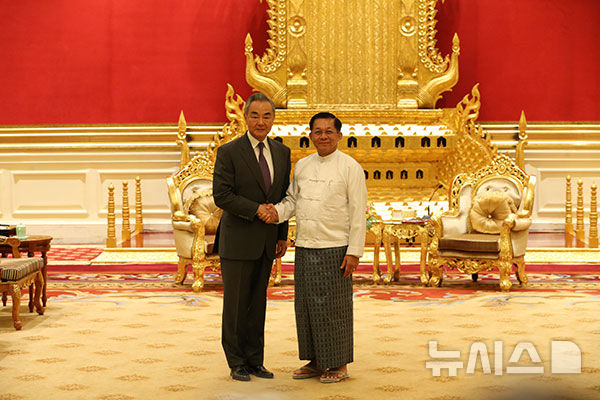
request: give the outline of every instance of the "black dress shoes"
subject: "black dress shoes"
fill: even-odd
[[[260,366],[251,366],[247,367],[249,373],[257,377],[263,378],[270,379],[274,378],[274,374],[268,370],[262,365],[258,365]]]
[[[230,372],[231,377],[235,380],[242,381],[250,381],[250,375],[248,369],[244,366],[239,366],[231,368],[231,374]]]

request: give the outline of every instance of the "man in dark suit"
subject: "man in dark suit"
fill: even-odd
[[[277,224],[264,223],[260,218],[274,222],[266,204],[279,202],[284,196],[288,186],[291,167],[290,149],[277,141],[267,138],[273,124],[275,109],[273,102],[263,93],[255,93],[249,97],[244,110],[248,131],[244,136],[225,144],[218,149],[214,170],[213,194],[216,205],[224,210],[219,226],[215,245],[221,260],[221,269],[224,286],[222,328],[222,343],[233,380],[250,381],[250,375],[266,378],[273,378],[273,374],[264,367],[264,330],[267,286],[274,258],[283,256],[287,247],[288,223]]]

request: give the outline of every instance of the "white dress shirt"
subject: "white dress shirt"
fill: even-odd
[[[266,160],[270,172],[271,182],[273,182],[274,177],[274,173],[272,157],[269,144],[267,139],[265,138],[263,142],[264,143],[263,154]],[[257,161],[259,160],[260,148],[259,150],[258,144],[261,142],[255,138],[248,132],[247,134],[251,145],[254,151]]]
[[[366,226],[366,215],[367,193],[364,172],[360,164],[351,157],[336,149],[332,154],[322,157],[315,153],[298,161],[295,167],[294,176],[284,199],[276,205],[280,223],[296,215],[296,246],[310,248],[323,248],[348,246],[346,255],[362,256],[364,249]]]

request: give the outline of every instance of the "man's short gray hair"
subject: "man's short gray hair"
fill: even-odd
[[[249,97],[244,107],[244,113],[245,117],[248,113],[248,110],[251,103],[257,101],[264,101],[269,102],[272,108],[273,114],[275,114],[275,106],[273,102],[268,96],[263,93],[259,92],[256,92]]]

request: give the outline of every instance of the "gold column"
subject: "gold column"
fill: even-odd
[[[112,248],[116,247],[116,240],[115,217],[114,187],[111,183],[108,188],[108,202],[107,225],[107,235],[106,248]]]
[[[135,229],[134,234],[136,242],[136,247],[143,247],[143,218],[142,205],[141,184],[141,180],[139,176],[135,177],[136,183],[136,191],[135,214]]]
[[[594,248],[599,248],[598,237],[598,225],[597,202],[597,187],[595,183],[591,187],[591,198],[589,219],[590,223],[589,242],[589,247]]]
[[[123,180],[122,209],[122,217],[123,221],[122,226],[122,239],[123,243],[130,241],[131,237],[130,224],[129,199],[128,201],[128,182]]]
[[[576,247],[585,247],[585,239],[584,220],[583,197],[583,183],[582,179],[578,179],[577,186],[577,209],[576,213],[577,217],[576,228]]]
[[[143,224],[142,203],[141,184],[141,180],[139,176],[135,177],[136,185],[136,191],[135,214],[135,218],[136,222],[135,229],[135,234],[139,234],[143,232]]]
[[[572,243],[574,235],[572,216],[571,190],[571,177],[567,175],[566,180],[566,194],[565,217],[565,247],[572,247]]]

